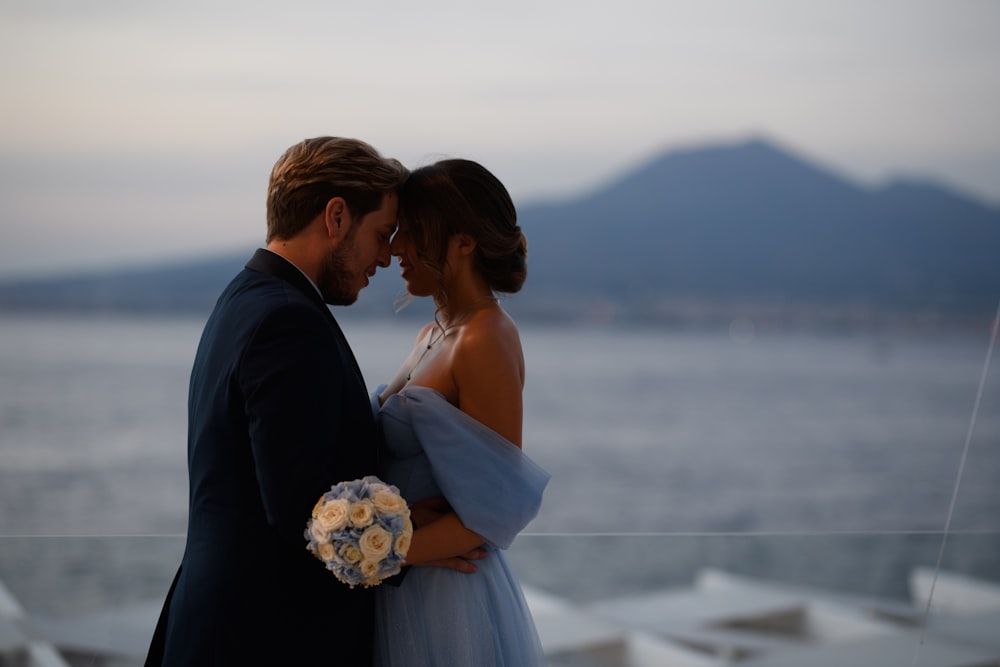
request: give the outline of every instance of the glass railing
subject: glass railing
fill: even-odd
[[[944,533],[939,532],[667,534],[522,534],[507,553],[521,581],[551,665],[643,667],[647,665],[1000,665],[1000,530]],[[69,665],[141,666],[163,600],[183,552],[183,536],[126,536],[0,537],[0,665],[62,667]]]

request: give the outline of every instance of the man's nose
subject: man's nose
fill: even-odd
[[[383,247],[379,255],[377,260],[378,266],[383,267],[388,267],[391,262],[392,253],[390,244],[386,243]]]

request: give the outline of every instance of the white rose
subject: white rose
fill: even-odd
[[[325,501],[325,496],[321,496],[317,501],[312,511],[311,516],[316,517],[323,505]]]
[[[335,550],[332,544],[325,542],[319,545],[317,554],[323,561],[332,561],[335,555]]]
[[[376,525],[368,528],[362,535],[359,541],[359,548],[367,560],[379,561],[389,554],[393,544],[392,535],[386,530],[380,526]]]
[[[312,540],[318,544],[322,544],[328,542],[330,538],[329,532],[323,529],[321,525],[315,520],[309,525],[309,530]]]
[[[317,504],[313,511],[313,527],[318,526],[323,531],[327,533],[343,529],[347,525],[350,506],[349,502],[344,499],[333,499],[321,504]]]
[[[412,539],[412,534],[408,532],[402,532],[396,539],[394,547],[395,552],[404,557],[407,553],[410,547]]]
[[[341,547],[340,552],[341,557],[349,564],[355,564],[362,560],[362,553],[355,547],[351,544],[346,544]]]
[[[407,512],[408,507],[404,499],[400,496],[386,489],[372,495],[372,502],[374,507],[380,514],[387,515],[399,515]]]
[[[368,490],[369,496],[373,496],[380,493],[389,491],[389,487],[387,484],[380,482],[373,482],[368,485]]]
[[[362,499],[350,506],[349,516],[350,522],[353,527],[364,528],[372,524],[375,514],[374,508],[371,501],[367,499]]]
[[[377,575],[379,571],[379,565],[377,562],[365,559],[361,562],[359,569],[364,577],[369,580],[373,580]]]

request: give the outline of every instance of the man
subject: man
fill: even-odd
[[[326,304],[351,305],[377,268],[390,265],[390,240],[396,226],[397,190],[408,174],[400,162],[382,157],[370,146],[357,140],[323,137],[301,142],[287,150],[272,169],[267,198],[267,248],[259,250],[224,291],[206,325],[193,366],[189,396],[188,458],[190,487],[188,532],[184,556],[163,608],[145,664],[190,667],[201,665],[363,665],[371,663],[373,600],[372,590],[343,586],[305,549],[304,528],[315,501],[334,483],[377,473],[376,434],[366,387],[346,339]]]

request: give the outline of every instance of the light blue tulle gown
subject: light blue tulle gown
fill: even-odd
[[[411,567],[399,586],[381,585],[376,590],[376,665],[383,667],[497,666],[528,667],[545,665],[540,641],[519,584],[502,552],[537,513],[549,476],[512,443],[451,405],[439,392],[425,387],[409,386],[389,397],[379,410],[376,391],[373,403],[389,453],[389,460],[383,467],[383,479],[398,487],[409,503],[444,495],[466,526],[487,540],[489,555],[476,563],[478,570],[471,575],[438,567]]]

